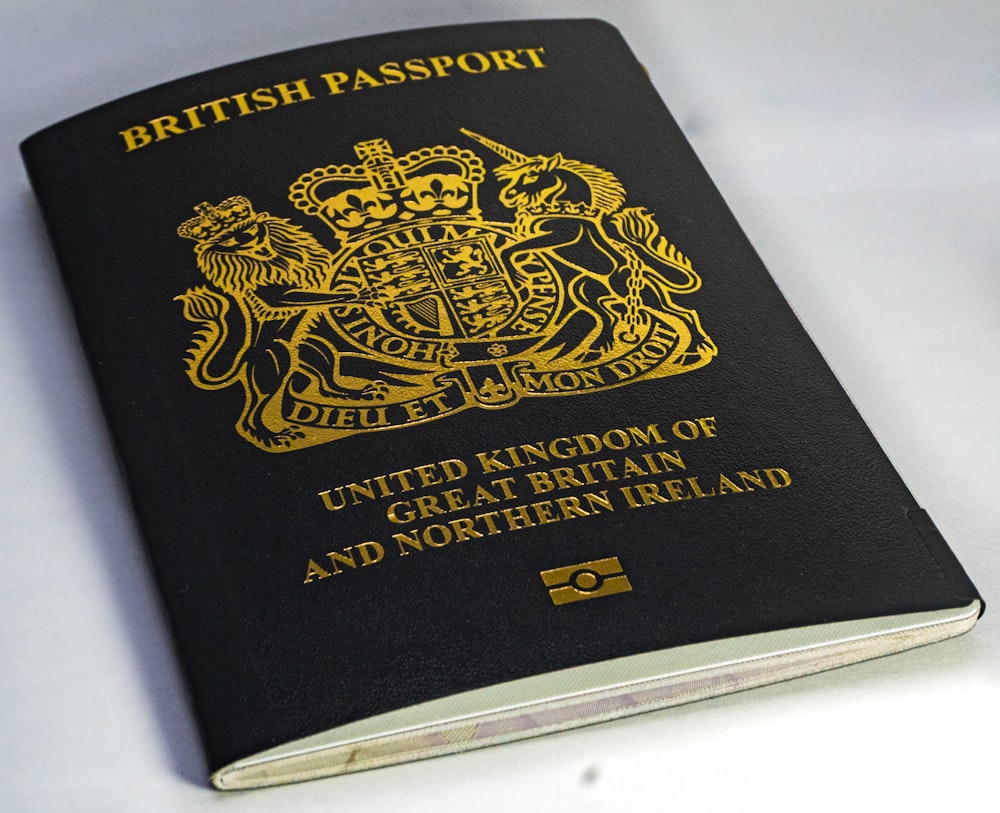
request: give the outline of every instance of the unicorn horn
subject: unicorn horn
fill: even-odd
[[[514,163],[528,160],[528,156],[516,151],[497,142],[464,128],[460,128],[460,132],[485,146],[498,154],[509,162]]]

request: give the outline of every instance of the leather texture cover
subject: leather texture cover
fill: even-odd
[[[545,21],[463,26],[372,37],[271,56],[150,89],[55,125],[26,141],[22,151],[49,227],[191,686],[212,768],[290,740],[401,707],[504,681],[633,654],[750,633],[968,604],[976,590],[900,479],[767,273],[618,32],[598,21]]]

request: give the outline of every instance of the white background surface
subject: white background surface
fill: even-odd
[[[0,450],[0,809],[12,811],[355,811],[886,810],[997,809],[997,732],[1000,728],[1000,575],[996,545],[1000,514],[1000,371],[1000,4],[993,2],[576,2],[237,2],[36,2],[0,2]],[[621,28],[773,274],[922,505],[927,508],[992,607],[974,633],[954,641],[790,683],[528,742],[303,785],[231,794],[211,791],[189,710],[48,242],[15,148],[23,137],[64,117],[145,87],[242,59],[326,41],[417,26],[541,16],[600,16]]]

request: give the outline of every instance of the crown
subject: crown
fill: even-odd
[[[242,196],[232,196],[215,205],[203,202],[193,207],[198,216],[181,223],[177,231],[179,236],[199,241],[211,239],[227,231],[252,219],[255,215],[250,201]]]
[[[388,141],[380,138],[356,143],[354,148],[361,163],[318,168],[301,176],[290,188],[289,198],[298,209],[321,218],[341,240],[350,240],[362,234],[385,230],[398,225],[445,218],[479,219],[478,187],[485,177],[482,161],[471,151],[451,146],[437,146],[419,149],[399,157],[395,156]]]

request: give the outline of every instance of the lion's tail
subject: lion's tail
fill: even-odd
[[[185,359],[188,376],[195,385],[204,389],[220,389],[228,386],[238,379],[243,358],[250,341],[249,318],[245,311],[241,313],[244,324],[244,339],[228,370],[221,374],[213,374],[209,369],[219,352],[227,343],[232,333],[229,324],[230,299],[204,286],[198,286],[176,297],[183,305],[184,318],[202,326],[194,331],[192,345]]]
[[[681,294],[690,293],[699,289],[701,285],[701,278],[693,269],[691,260],[678,250],[661,232],[652,214],[642,207],[633,207],[624,209],[612,216],[611,220],[622,237],[642,250],[644,254],[662,264],[683,274],[685,280],[679,283],[661,278],[660,283],[670,292]]]

